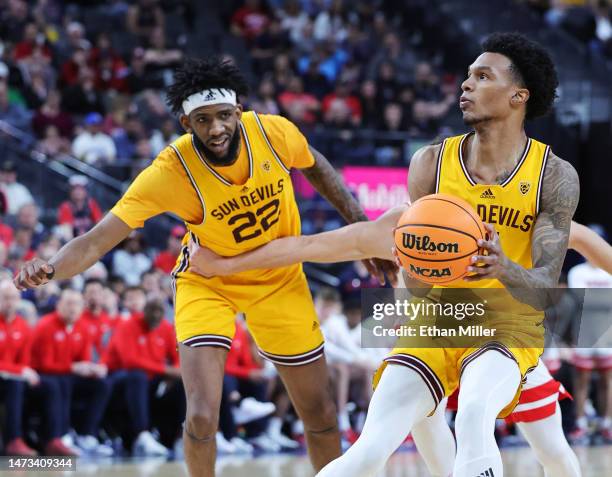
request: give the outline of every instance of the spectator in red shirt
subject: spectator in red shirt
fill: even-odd
[[[362,115],[362,109],[358,97],[351,94],[350,86],[350,82],[342,80],[336,84],[335,91],[325,96],[322,103],[322,110],[325,119],[331,107],[334,103],[339,102],[343,104],[350,112],[351,122],[354,126],[360,126]]]
[[[108,370],[105,365],[92,362],[92,341],[85,321],[79,319],[83,311],[83,298],[80,292],[72,289],[64,289],[61,294],[55,311],[41,318],[34,331],[32,365],[41,375],[49,387],[55,387],[61,398],[53,411],[60,417],[57,429],[51,429],[53,437],[67,434],[71,426],[71,408],[73,401],[73,395],[86,405],[86,411],[78,414],[82,421],[77,427],[76,445],[86,452],[101,455],[112,455],[112,448],[99,443],[96,435],[110,395],[110,382],[105,379]]]
[[[161,441],[171,446],[178,437],[185,414],[185,398],[180,375],[178,352],[173,326],[164,317],[164,306],[161,300],[153,298],[146,303],[143,313],[136,313],[129,319],[120,323],[115,329],[104,359],[110,371],[115,393],[120,396],[127,405],[132,436],[136,436],[134,443],[134,453],[141,455],[168,455],[168,449],[155,440],[149,431],[151,417],[161,413],[151,413],[151,408],[160,407],[166,424],[166,429],[159,426]]]
[[[298,76],[293,76],[290,80],[286,91],[282,92],[278,97],[279,105],[288,118],[298,125],[314,125],[320,108],[320,103],[317,98],[313,95],[304,91],[302,79]]]
[[[243,37],[249,43],[262,33],[270,21],[270,17],[262,4],[261,0],[245,0],[245,4],[234,13],[231,19],[231,30],[235,35]]]
[[[69,199],[60,205],[58,211],[58,224],[71,226],[73,236],[78,236],[83,234],[93,227],[102,217],[102,212],[96,201],[88,196],[87,188],[88,182],[87,177],[80,175],[76,175],[69,178],[70,192]]]
[[[124,290],[122,298],[123,314],[124,318],[130,318],[136,315],[142,315],[146,302],[147,297],[144,289],[140,286],[129,286]]]
[[[29,59],[36,50],[41,50],[42,56],[47,63],[50,62],[52,55],[51,49],[46,45],[46,41],[44,33],[40,32],[35,23],[28,23],[24,29],[23,40],[15,45],[13,52],[14,59],[17,61],[21,61]]]
[[[112,327],[115,323],[111,321],[110,317],[104,309],[104,284],[99,278],[91,278],[86,280],[83,290],[83,295],[85,303],[85,307],[80,319],[86,327],[93,345],[93,357],[92,361],[99,362],[110,339],[110,335],[112,331]]]
[[[56,126],[59,133],[63,138],[72,139],[74,124],[70,115],[61,109],[61,104],[62,100],[61,93],[57,90],[51,90],[48,95],[46,100],[34,115],[32,122],[32,128],[38,138],[43,138],[46,130],[47,126],[51,125]]]
[[[17,307],[20,300],[20,295],[10,280],[5,279],[0,282],[0,395],[4,400],[6,410],[4,439],[6,443],[5,454],[9,455],[32,456],[38,454],[24,442],[22,427],[24,398],[27,386],[37,386],[40,380],[37,372],[30,367],[31,331],[26,321],[16,313]]]
[[[167,248],[159,253],[154,260],[154,267],[167,274],[171,273],[176,263],[176,261],[181,249],[182,239],[186,232],[185,227],[181,225],[177,225],[172,228],[167,241]]]

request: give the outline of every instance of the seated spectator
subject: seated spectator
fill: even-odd
[[[15,1],[7,2],[0,11],[0,24],[2,27],[2,38],[7,40],[14,44],[21,40],[26,24],[31,21],[28,5],[25,0],[17,0]]]
[[[279,55],[275,58],[274,67],[272,74],[275,85],[277,91],[281,92],[288,88],[290,81],[295,75],[291,60],[288,54],[284,53]]]
[[[176,261],[181,250],[182,240],[186,232],[185,226],[177,225],[173,227],[167,240],[167,245],[166,249],[158,253],[154,260],[154,264],[155,268],[167,274],[171,273],[176,264]]]
[[[136,315],[142,314],[147,301],[146,291],[140,286],[127,286],[122,294],[123,318],[128,319]]]
[[[106,91],[110,89],[120,92],[127,92],[125,81],[127,73],[127,66],[119,54],[113,49],[109,33],[105,32],[100,32],[97,37],[95,47],[90,50],[89,57],[89,63],[96,73],[96,86],[98,90]]]
[[[152,31],[156,28],[164,28],[165,24],[165,19],[163,11],[160,7],[158,0],[137,0],[139,1],[129,7],[126,18],[126,26],[128,31],[143,41],[150,37]]]
[[[131,319],[121,322],[116,328],[110,341],[105,360],[111,372],[111,377],[114,387],[114,394],[123,400],[128,409],[130,434],[136,437],[133,448],[135,455],[153,455],[164,456],[168,455],[168,449],[158,442],[150,432],[151,410],[157,405],[167,417],[172,416],[166,429],[160,429],[164,441],[171,446],[178,437],[185,414],[185,398],[180,373],[176,339],[172,325],[164,319],[164,305],[158,298],[147,301],[143,313],[133,315]],[[163,381],[165,386],[160,386]]]
[[[71,116],[61,109],[61,93],[57,90],[50,90],[46,100],[35,114],[32,121],[32,128],[35,134],[40,138],[45,137],[45,133],[49,125],[55,126],[61,136],[68,139],[72,137],[74,125]]]
[[[88,64],[88,60],[90,48],[89,43],[80,43],[74,48],[70,58],[65,62],[61,66],[59,80],[60,85],[64,88],[77,85],[81,77],[83,71],[89,68]]]
[[[174,118],[168,117],[161,122],[161,125],[152,132],[150,140],[151,152],[152,156],[155,157],[166,147],[180,137],[177,131],[177,125]]]
[[[65,29],[60,29],[60,37],[54,47],[55,47],[58,64],[64,64],[73,54],[75,50],[80,49],[88,50],[91,45],[90,44],[86,37],[86,32],[84,26],[80,23],[76,21],[71,21],[66,27]]]
[[[25,320],[17,314],[17,306],[21,296],[9,279],[3,279],[0,283],[0,395],[3,399],[6,408],[3,437],[5,444],[4,454],[8,455],[25,456],[34,456],[38,453],[28,446],[23,439],[24,435],[22,425],[24,417],[23,410],[27,387],[36,386],[41,382],[37,372],[30,367],[31,337],[31,329]]]
[[[261,33],[253,41],[250,54],[253,62],[255,71],[258,76],[262,75],[273,68],[274,62],[274,58],[280,53],[289,49],[290,45],[289,39],[287,34],[282,28],[278,19],[272,18],[264,27]]]
[[[403,84],[411,82],[417,59],[411,48],[402,46],[399,36],[396,32],[391,31],[386,33],[381,46],[379,50],[372,60],[368,68],[370,78],[375,77],[380,68],[383,63],[387,63],[391,64],[395,72],[395,77],[398,83]]]
[[[130,166],[130,179],[134,179],[141,172],[150,165],[155,156],[153,154],[149,136],[145,136],[138,139],[134,155],[132,158]]]
[[[104,99],[102,95],[95,87],[95,73],[89,68],[82,68],[79,74],[79,78],[78,83],[63,90],[63,103],[62,107],[67,113],[83,116],[91,112],[96,112],[103,115],[106,110],[104,103]]]
[[[362,116],[362,111],[359,99],[351,93],[351,83],[341,80],[336,83],[334,92],[325,96],[322,102],[322,112],[325,119],[331,104],[341,102],[350,113],[350,120],[353,125],[357,126],[360,124]]]
[[[111,137],[102,131],[103,118],[99,113],[91,112],[85,118],[84,123],[85,129],[79,134],[75,138],[72,144],[72,150],[74,155],[78,158],[89,164],[98,165],[111,164],[115,161],[117,154],[116,146]]]
[[[321,325],[321,329],[325,338],[325,352],[326,358],[335,375],[334,383],[336,387],[336,393],[339,421],[339,428],[342,433],[350,434],[351,427],[346,406],[348,402],[350,385],[352,380],[359,380],[362,384],[369,381],[368,377],[378,368],[379,362],[370,358],[361,347],[354,342],[349,329],[346,318],[342,313],[342,304],[339,293],[335,290],[330,288],[324,288],[316,294],[314,302]]]
[[[161,275],[159,271],[155,269],[151,269],[141,274],[141,285],[147,295],[149,299],[153,297],[161,298],[162,299],[166,298],[163,294],[162,290],[161,279]]]
[[[130,94],[136,94],[148,89],[162,89],[165,83],[162,75],[158,73],[149,71],[147,70],[145,60],[145,50],[138,46],[132,53],[129,70],[126,78],[127,88]]]
[[[391,138],[380,139],[376,141],[376,150],[375,152],[377,164],[388,166],[400,166],[405,164],[404,159],[408,160],[408,158],[404,158],[404,144],[400,137],[393,137]],[[397,103],[391,102],[384,105],[383,119],[383,123],[380,128],[383,132],[398,133],[406,132],[408,126],[405,122],[403,115],[403,108]]]
[[[11,126],[21,131],[28,132],[30,128],[31,120],[31,115],[21,104],[10,103],[8,94],[9,92],[7,83],[4,79],[0,78],[0,120],[6,122]]]
[[[35,253],[32,244],[32,239],[33,233],[31,229],[23,227],[17,227],[14,232],[14,238],[9,250],[9,255],[17,255],[21,257],[23,261],[28,261],[35,257]]]
[[[287,117],[298,126],[313,125],[316,121],[318,113],[320,109],[320,103],[314,95],[304,92],[302,79],[298,76],[293,76],[289,82],[287,90],[281,93],[278,98],[280,107]]]
[[[313,56],[310,61],[306,70],[300,74],[304,83],[304,90],[314,95],[319,99],[321,99],[327,95],[331,90],[331,85],[327,78],[320,70],[320,63],[318,59]]]
[[[39,221],[40,213],[38,206],[34,203],[29,203],[23,205],[18,211],[16,219],[16,227],[30,230],[32,233],[32,248],[37,249],[42,241],[45,234],[45,226]]]
[[[34,200],[30,192],[26,186],[17,181],[17,170],[15,162],[6,159],[0,166],[0,188],[5,195],[7,202],[7,208],[6,212],[10,215],[15,215],[23,205],[34,203]]]
[[[55,80],[55,75],[54,71],[50,65],[43,66],[38,63],[33,63],[28,66],[25,83],[21,88],[29,110],[35,110],[41,107],[53,87]]]
[[[99,362],[104,353],[110,339],[113,329],[117,323],[116,319],[112,319],[107,313],[104,308],[104,283],[99,279],[91,278],[86,280],[83,288],[84,308],[80,318],[84,323],[93,345],[93,354],[92,361]]]
[[[167,48],[165,32],[162,27],[155,27],[152,31],[149,37],[148,46],[145,50],[144,61],[148,72],[166,71],[170,72],[172,68],[179,65],[183,58],[183,53],[181,49]]]
[[[12,227],[4,222],[4,218],[6,214],[7,206],[7,200],[5,194],[0,190],[0,239],[6,247],[8,252],[8,249],[12,243],[14,235]]]
[[[60,135],[56,125],[50,124],[46,126],[42,139],[37,144],[37,149],[42,153],[46,155],[50,158],[55,158],[62,155],[70,155],[72,147],[70,142],[67,138]]]
[[[44,33],[40,31],[35,23],[28,23],[25,27],[21,41],[16,44],[13,50],[13,58],[18,62],[27,61],[34,53],[37,49],[41,49],[43,60],[48,64],[52,58],[52,51],[46,43],[46,39]]]
[[[347,33],[346,27],[347,19],[347,13],[344,5],[343,0],[333,0],[332,2],[328,2],[316,16],[314,22],[314,36],[317,41],[322,42],[331,41],[338,44],[345,40]]]
[[[70,176],[69,182],[70,188],[69,199],[61,204],[58,209],[58,224],[70,228],[68,235],[76,237],[85,233],[101,220],[102,214],[100,207],[94,199],[88,196],[87,187],[89,180],[84,176],[80,175]]]
[[[113,133],[112,138],[114,142],[116,150],[116,155],[117,159],[120,164],[129,164],[136,154],[136,146],[138,141],[146,135],[145,128],[142,122],[136,114],[128,114],[125,119],[124,126],[116,129]]]
[[[260,82],[257,91],[250,99],[249,104],[249,108],[261,114],[280,114],[280,109],[278,103],[275,98],[276,96],[275,86],[271,76],[267,74]]]
[[[42,317],[35,328],[32,346],[35,351],[32,355],[32,365],[39,373],[49,388],[55,388],[52,394],[60,396],[55,412],[59,417],[58,429],[53,429],[51,434],[66,436],[72,427],[71,414],[72,405],[77,399],[85,404],[86,409],[84,413],[78,413],[81,421],[77,427],[77,435],[75,445],[82,450],[100,455],[113,455],[113,449],[100,443],[96,437],[110,394],[110,383],[104,379],[108,371],[105,365],[92,362],[92,344],[85,322],[79,319],[83,310],[83,297],[77,290],[65,289],[61,294],[55,312]],[[70,438],[63,439],[69,442]]]
[[[379,288],[380,286],[378,279],[370,274],[362,261],[354,261],[347,265],[338,277],[341,283],[339,288],[343,301],[352,301],[360,299],[362,289],[371,288]]]
[[[141,275],[150,269],[152,264],[151,260],[144,252],[144,238],[140,232],[132,231],[130,234],[122,243],[119,250],[116,250],[113,256],[113,264],[112,269],[115,274],[123,278],[128,286],[134,286],[140,284]]]
[[[271,21],[271,17],[267,11],[265,4],[260,0],[245,0],[243,6],[234,12],[231,18],[230,29],[234,35],[244,38],[249,45],[262,33],[267,25]]]
[[[367,79],[360,85],[360,103],[362,107],[362,126],[366,128],[373,129],[377,128],[382,123],[381,105],[378,99],[377,86],[375,81],[371,79]]]

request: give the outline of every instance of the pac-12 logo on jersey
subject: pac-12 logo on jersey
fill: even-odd
[[[519,186],[519,190],[521,193],[521,194],[525,195],[529,192],[531,184],[529,181],[520,181]]]

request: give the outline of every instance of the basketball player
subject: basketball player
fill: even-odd
[[[520,34],[493,34],[483,43],[483,52],[469,68],[460,103],[464,120],[474,131],[419,150],[412,159],[408,186],[413,200],[437,192],[458,196],[470,202],[487,223],[489,239],[478,242],[489,254],[475,257],[468,270],[473,276],[454,286],[505,287],[511,290],[556,287],[567,246],[571,220],[578,202],[579,186],[576,172],[570,165],[550,152],[551,148],[525,136],[524,121],[547,113],[553,103],[558,82],[554,66],[547,52]],[[496,340],[477,348],[396,348],[386,360],[377,376],[377,386],[362,435],[346,454],[324,468],[318,475],[323,477],[348,475],[362,477],[376,474],[414,425],[435,412],[440,402],[461,384],[456,424],[457,452],[453,473],[454,477],[503,476],[501,457],[494,438],[494,419],[507,416],[519,400],[521,382],[537,364],[543,343],[542,313],[515,315],[520,322],[520,333],[497,334]],[[381,233],[348,227],[341,234],[350,259],[359,257],[368,241],[381,241]],[[277,242],[271,263],[281,263],[289,257],[308,255],[307,248],[321,246],[305,237],[303,248],[283,250]],[[544,301],[537,296],[534,308],[543,309]],[[262,258],[259,250],[244,259]],[[405,284],[410,288],[421,284],[411,279]]]
[[[251,250],[279,237],[300,234],[300,220],[289,174],[291,167],[300,168],[315,188],[334,205],[347,221],[366,220],[364,213],[325,158],[309,146],[297,128],[283,117],[244,112],[237,98],[246,94],[247,86],[239,70],[230,62],[213,58],[205,60],[188,60],[175,73],[174,83],[167,91],[169,105],[178,116],[186,133],[162,151],[152,164],[136,178],[120,201],[90,232],[69,242],[48,263],[38,259],[26,263],[14,280],[19,289],[39,286],[53,279],[64,280],[85,270],[149,218],[164,212],[172,212],[185,221],[188,231],[174,271],[176,326],[183,380],[187,398],[187,413],[184,431],[185,455],[191,476],[214,476],[215,439],[226,355],[231,346],[237,311],[245,312],[250,330],[263,357],[275,363],[296,409],[304,423],[312,464],[318,470],[341,453],[334,405],[327,386],[328,378],[323,352],[323,340],[306,280],[300,265],[207,279],[189,271],[188,238],[205,243],[219,254],[233,255]],[[396,265],[388,263],[372,269],[380,275],[385,266],[390,272]]]

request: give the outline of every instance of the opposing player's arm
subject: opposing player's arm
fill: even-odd
[[[84,235],[74,238],[61,248],[55,256],[50,259],[48,263],[40,259],[35,259],[25,264],[14,280],[15,285],[20,289],[35,287],[48,281],[51,273],[52,278],[60,280],[70,278],[88,269],[101,257],[129,235],[133,229],[112,213],[108,213],[103,219]]]
[[[407,206],[398,206],[388,211],[375,221],[367,222],[357,222],[332,231],[312,235],[290,236],[274,240],[255,250],[232,257],[222,257],[209,250],[194,243],[190,243],[190,270],[205,276],[228,275],[248,270],[280,267],[302,262],[330,263],[375,258],[393,260],[393,230],[399,218]]]
[[[411,160],[408,179],[408,189],[411,201],[413,202],[427,195],[435,193],[436,189],[436,175],[437,165],[441,144],[437,144],[424,147],[416,151]],[[417,280],[409,276],[403,268],[401,271],[405,287],[410,289],[423,288],[431,288],[431,285],[425,283]]]
[[[611,274],[612,274],[612,246],[596,233],[592,230],[585,226],[572,220],[568,247],[576,251],[586,258],[586,260],[596,267],[602,269]]]
[[[368,219],[358,202],[353,196],[338,173],[325,157],[325,156],[309,145],[309,149],[314,158],[314,164],[308,168],[301,169],[301,171],[307,179],[313,186],[340,214],[349,224],[362,221],[367,221]],[[381,283],[384,283],[384,277],[383,273],[390,277],[395,275],[397,272],[394,262],[377,260],[372,263],[367,260],[364,262],[370,273],[376,275]]]
[[[485,241],[479,240],[479,245],[489,252],[489,256],[478,256],[474,259],[482,264],[478,266],[472,266],[467,269],[477,275],[468,280],[487,278],[498,278],[516,298],[533,306],[538,309],[543,309],[547,306],[548,294],[542,291],[528,294],[528,290],[552,288],[557,286],[569,239],[571,222],[579,200],[579,180],[575,169],[567,162],[551,154],[544,175],[541,196],[541,209],[535,221],[531,244],[533,268],[528,269],[508,259],[501,249],[498,236],[491,224],[485,224],[492,239]]]

